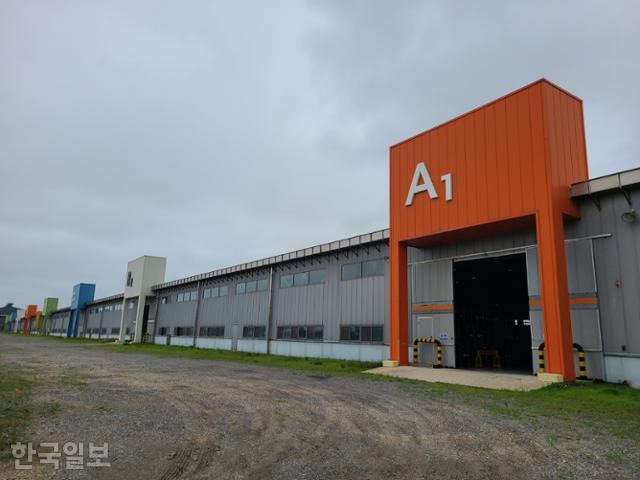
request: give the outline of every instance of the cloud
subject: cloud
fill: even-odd
[[[596,175],[636,166],[639,150],[640,105],[637,22],[640,10],[635,2],[388,2],[378,1],[268,2],[116,2],[100,3],[22,0],[0,4],[0,162],[3,184],[0,194],[0,298],[23,305],[56,295],[67,304],[73,283],[94,281],[100,297],[121,291],[127,261],[143,254],[167,256],[169,280],[387,226],[388,222],[387,159],[389,145],[544,76],[584,99],[591,174]]]

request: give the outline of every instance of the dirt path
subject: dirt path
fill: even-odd
[[[373,479],[548,478],[634,478],[633,471],[603,465],[593,453],[603,439],[594,438],[550,446],[548,428],[534,428],[469,405],[453,403],[421,394],[405,384],[346,377],[325,377],[301,372],[232,363],[119,353],[63,342],[0,336],[0,355],[5,369],[7,362],[33,366],[33,371],[50,381],[34,392],[35,415],[28,427],[25,442],[108,442],[111,468],[56,471],[50,465],[38,466],[31,472],[16,473],[12,463],[0,469],[0,478],[228,479],[308,479],[341,478]]]

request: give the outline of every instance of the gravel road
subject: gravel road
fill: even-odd
[[[372,479],[404,479],[637,478],[629,466],[604,463],[598,450],[603,448],[604,438],[563,441],[563,424],[542,425],[516,421],[464,402],[451,402],[404,383],[335,376],[326,376],[245,364],[111,352],[106,349],[63,342],[1,335],[0,356],[4,368],[13,363],[29,367],[43,384],[33,393],[34,414],[25,433],[25,441],[50,442],[108,442],[110,467],[70,471],[37,464],[31,472],[15,472],[12,461],[0,467],[0,478],[218,479],[314,479],[337,478]]]

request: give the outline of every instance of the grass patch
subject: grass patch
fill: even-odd
[[[23,439],[20,437],[23,431],[24,425],[31,412],[29,404],[33,382],[29,376],[19,370],[18,368],[4,368],[0,376],[0,459],[11,458],[11,444]]]
[[[428,383],[410,380],[400,380],[409,388],[418,394],[441,399],[448,402],[457,402],[481,408],[495,415],[529,423],[544,425],[551,421],[557,422],[566,427],[569,434],[576,436],[582,431],[605,432],[616,437],[640,442],[640,390],[634,389],[626,385],[605,383],[600,381],[586,382],[575,382],[567,384],[553,384],[538,390],[522,391],[495,390],[439,383]],[[549,444],[555,444],[559,438],[547,438]]]
[[[379,366],[379,363],[310,358],[292,357],[226,350],[205,349],[190,347],[160,345],[155,344],[120,344],[100,347],[110,351],[129,353],[138,353],[192,358],[255,364],[273,367],[301,370],[326,374],[332,374],[347,375],[360,374],[365,370]]]

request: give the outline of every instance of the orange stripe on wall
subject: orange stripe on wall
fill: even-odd
[[[577,297],[569,299],[569,305],[598,305],[598,301],[597,297]],[[529,301],[529,307],[541,307],[543,302],[539,299],[533,299]]]
[[[415,311],[430,311],[449,310],[453,310],[454,307],[453,304],[441,304],[437,305],[419,305],[413,306],[412,310]]]
[[[577,297],[573,298],[570,298],[569,301],[570,305],[581,305],[579,304],[598,305],[598,301],[597,297]]]

